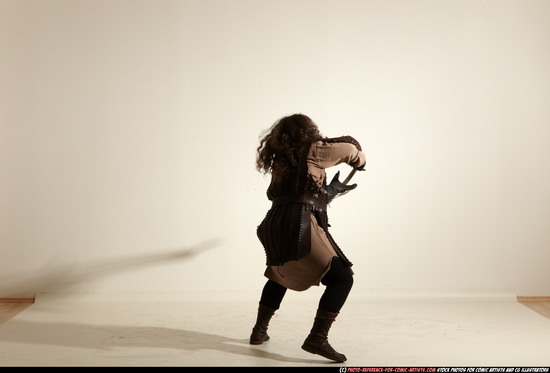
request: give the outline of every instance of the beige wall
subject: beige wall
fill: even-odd
[[[543,0],[448,1],[198,0],[93,0],[0,0],[0,296],[24,296],[43,291],[152,291],[260,289],[265,258],[254,231],[269,205],[264,195],[268,181],[253,169],[259,134],[281,116],[300,111],[312,117],[326,136],[352,135],[360,141],[368,154],[368,171],[355,176],[359,188],[334,202],[329,210],[333,234],[355,266],[355,289],[511,289],[519,295],[550,295],[550,145],[550,2]]]

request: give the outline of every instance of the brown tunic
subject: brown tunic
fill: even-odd
[[[300,255],[297,259],[273,264],[268,262],[264,275],[268,278],[292,290],[303,291],[314,285],[318,286],[322,278],[330,268],[332,258],[339,255],[349,263],[328,232],[328,225],[319,214],[302,206],[301,213],[301,219],[307,219],[308,224],[304,224],[309,228],[305,232],[310,237],[300,237],[301,244],[305,243],[309,244],[306,255]],[[365,163],[365,155],[360,146],[347,142],[333,141],[329,142],[321,140],[311,145],[307,154],[307,172],[316,185],[320,188],[326,185],[326,179],[325,169],[343,163],[355,168],[359,167]],[[266,242],[259,230],[259,237],[266,247]],[[278,250],[290,250],[282,247]]]

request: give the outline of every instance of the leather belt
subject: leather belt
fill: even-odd
[[[316,197],[305,195],[289,195],[285,196],[276,197],[271,201],[273,202],[272,207],[293,203],[301,203],[310,205],[317,209],[321,211],[326,211],[327,203],[322,201]]]

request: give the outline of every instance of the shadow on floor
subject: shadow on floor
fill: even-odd
[[[215,350],[227,353],[281,362],[296,363],[313,363],[313,359],[303,359],[290,357],[267,351],[260,346],[252,346],[248,343],[248,339],[237,339],[218,335],[195,331],[153,326],[129,326],[95,325],[72,323],[41,323],[16,320],[10,320],[9,325],[10,329],[8,333],[0,327],[0,340],[14,343],[51,345],[100,350],[108,350],[114,348],[148,348],[175,349],[191,351],[206,350]],[[320,360],[328,365],[333,363],[328,360]]]

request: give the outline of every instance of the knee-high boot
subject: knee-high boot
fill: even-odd
[[[271,319],[275,312],[275,310],[268,307],[264,305],[260,304],[258,310],[257,319],[252,331],[250,338],[250,344],[257,345],[261,344],[266,341],[270,338],[267,333],[268,326]]]
[[[302,345],[302,349],[311,353],[320,355],[328,359],[338,362],[343,362],[347,360],[344,355],[334,350],[328,341],[328,333],[332,324],[335,320],[338,314],[338,313],[331,312],[320,310],[317,311],[313,326],[308,336]]]

